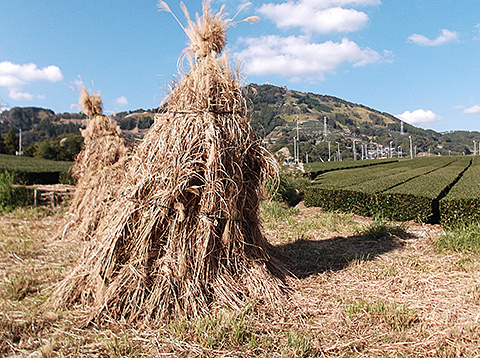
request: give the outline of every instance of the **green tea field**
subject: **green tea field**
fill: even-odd
[[[338,210],[373,217],[378,216],[393,220],[438,223],[449,225],[454,223],[475,221],[480,218],[478,203],[478,189],[480,158],[471,156],[426,157],[389,162],[377,162],[376,165],[356,167],[346,166],[333,171],[321,172],[321,165],[317,166],[313,172],[322,174],[316,175],[312,185],[307,188],[305,194],[305,202],[307,206],[317,206],[330,211]]]

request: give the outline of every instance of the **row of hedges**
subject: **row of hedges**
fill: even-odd
[[[321,174],[333,171],[355,168],[366,167],[376,165],[394,163],[398,162],[398,159],[378,159],[374,160],[352,161],[317,162],[313,163],[305,164],[305,169],[307,174],[312,180]]]
[[[339,171],[325,173],[317,177],[314,183],[320,185],[325,188],[346,189],[346,188],[357,191],[367,191],[371,193],[382,191],[404,182],[412,178],[429,172],[451,163],[454,159],[440,161],[433,157],[431,161],[418,159],[387,164],[381,166],[356,168],[354,169]]]
[[[480,158],[474,157],[471,165],[445,197],[441,199],[439,204],[440,212],[440,221],[443,226],[450,227],[462,224],[469,224],[480,221]]]
[[[23,184],[27,185],[38,184],[58,184],[56,183],[71,184],[75,183],[70,174],[70,169],[74,162],[62,162],[49,160],[38,158],[0,154],[0,173],[4,173],[7,172],[13,175],[14,184]]]
[[[321,183],[305,188],[305,206],[318,206],[330,211],[352,212],[363,216],[374,216],[379,215],[389,219],[402,221],[415,220],[422,222],[432,221],[438,210],[438,198],[451,186],[470,164],[470,157],[457,157],[438,160],[410,161],[410,168],[403,163],[399,163],[396,167],[392,167],[385,171],[381,171],[377,168],[370,172],[366,171],[354,170],[345,171],[343,182],[341,178],[337,178],[341,185],[334,187],[334,182],[320,181]],[[356,181],[356,185],[343,186],[347,181]]]
[[[431,214],[431,200],[411,195],[388,195],[347,190],[342,190],[324,189],[319,187],[311,186],[306,189],[305,194],[305,206],[316,206],[328,211],[333,211],[350,212],[364,216],[378,216],[393,220],[403,221],[414,220],[421,222],[427,222]]]

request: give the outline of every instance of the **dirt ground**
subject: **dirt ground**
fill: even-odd
[[[291,295],[274,310],[263,310],[261,303],[243,312],[219,315],[202,320],[173,322],[161,327],[132,327],[112,323],[80,330],[75,325],[75,316],[68,312],[52,312],[44,309],[44,303],[55,284],[66,274],[81,250],[81,243],[62,239],[62,234],[71,218],[65,211],[47,215],[37,210],[20,210],[0,216],[0,356],[13,357],[108,357],[153,356],[298,357],[480,357],[480,259],[475,255],[436,251],[431,242],[443,232],[441,226],[412,223],[375,223],[372,219],[349,215],[327,213],[298,204],[297,211],[284,217],[263,219],[265,235],[280,251],[291,276],[288,280]]]

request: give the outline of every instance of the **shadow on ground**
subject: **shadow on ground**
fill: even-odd
[[[367,236],[357,235],[346,237],[335,237],[324,240],[312,240],[300,239],[294,242],[277,246],[286,267],[295,277],[302,279],[320,273],[327,271],[338,271],[344,269],[354,260],[360,260],[367,261],[372,260],[377,256],[398,249],[404,245],[404,240],[417,238],[416,236],[405,232],[401,237],[389,234],[383,237],[374,239]]]

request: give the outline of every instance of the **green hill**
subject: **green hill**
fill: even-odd
[[[431,130],[426,130],[404,123],[390,114],[332,96],[312,93],[305,93],[281,87],[270,85],[249,84],[245,89],[252,126],[263,139],[267,147],[275,153],[286,146],[279,156],[280,161],[293,154],[293,142],[297,134],[296,125],[299,118],[300,160],[306,163],[307,153],[310,162],[314,161],[329,160],[328,142],[330,142],[330,158],[337,156],[339,147],[342,160],[353,158],[353,141],[358,156],[364,155],[389,156],[390,147],[394,155],[410,156],[410,135],[412,139],[412,150],[421,155],[452,155],[469,154],[473,152],[473,140],[480,142],[480,132],[456,131],[441,133]],[[0,120],[0,134],[3,138],[11,127],[17,132],[22,129],[22,141],[24,149],[32,143],[39,145],[42,141],[49,141],[53,137],[62,137],[69,133],[79,134],[79,128],[84,127],[86,123],[84,116],[79,113],[56,113],[48,109],[32,107],[13,108],[2,113]],[[157,109],[139,109],[117,113],[113,116],[126,136],[140,138],[151,125]],[[324,119],[327,124],[327,135],[325,136]]]
[[[422,129],[406,123],[390,114],[332,96],[301,92],[271,85],[250,84],[247,88],[252,123],[256,131],[260,134],[271,151],[275,152],[284,147],[288,148],[292,155],[294,138],[297,134],[296,121],[298,116],[300,145],[300,160],[305,163],[307,152],[310,161],[328,160],[328,141],[331,145],[331,156],[335,154],[339,146],[343,160],[353,157],[353,141],[355,141],[357,154],[361,156],[362,148],[371,152],[378,151],[388,157],[391,146],[393,155],[410,156],[410,135],[412,139],[412,151],[422,155],[450,155],[469,154],[473,152],[473,140],[480,141],[480,132],[457,131],[445,133]],[[327,124],[327,131],[325,136],[324,119]]]

